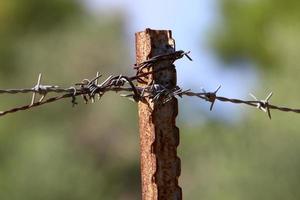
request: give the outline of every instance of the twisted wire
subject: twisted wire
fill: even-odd
[[[151,58],[142,63],[136,64],[134,68],[137,70],[137,75],[129,77],[124,75],[110,76],[102,82],[98,83],[101,76],[99,73],[92,79],[84,79],[79,83],[77,83],[73,86],[66,88],[62,88],[58,86],[48,85],[41,85],[41,74],[39,75],[37,83],[34,87],[30,88],[12,89],[0,89],[0,94],[8,94],[13,95],[23,93],[33,93],[32,100],[30,104],[17,107],[4,111],[0,111],[0,116],[3,116],[7,114],[29,109],[70,97],[73,106],[77,104],[76,97],[81,96],[86,104],[89,101],[94,102],[96,96],[100,99],[105,93],[110,91],[119,92],[130,92],[127,94],[122,94],[121,96],[134,98],[132,99],[137,102],[147,98],[154,102],[165,104],[173,98],[186,96],[191,97],[196,97],[211,103],[210,110],[212,110],[215,102],[217,101],[235,104],[242,104],[257,108],[267,113],[269,118],[271,119],[271,114],[270,110],[276,110],[286,112],[300,113],[300,108],[292,108],[270,104],[269,101],[273,93],[270,93],[265,100],[258,100],[254,95],[250,95],[256,100],[245,100],[218,96],[217,93],[221,86],[220,86],[213,92],[206,92],[204,89],[203,92],[194,92],[190,90],[183,90],[178,86],[171,89],[168,89],[161,85],[154,83],[143,88],[136,86],[135,81],[139,81],[141,77],[146,77],[156,72],[168,69],[173,66],[173,62],[185,56],[190,60],[193,60],[187,55],[191,52],[177,51],[171,52],[173,53],[159,55]],[[154,70],[152,69],[147,72],[143,72],[142,69],[149,68],[161,61],[169,61],[169,64],[159,69]],[[45,98],[48,93],[64,93],[64,94],[46,99]],[[42,95],[38,101],[35,100],[36,94]]]

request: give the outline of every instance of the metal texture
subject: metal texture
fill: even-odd
[[[67,88],[62,88],[55,85],[45,85],[41,84],[41,74],[39,75],[37,83],[34,87],[30,88],[14,89],[0,89],[0,94],[8,94],[13,95],[23,93],[33,93],[32,99],[30,104],[12,108],[4,111],[0,111],[0,117],[10,113],[14,113],[23,110],[27,110],[66,98],[71,98],[73,106],[77,104],[76,99],[77,96],[82,96],[86,104],[90,99],[93,104],[95,96],[99,99],[107,92],[111,91],[120,92],[129,92],[129,94],[120,96],[131,97],[136,101],[142,100],[146,97],[150,98],[153,101],[158,101],[162,103],[167,102],[174,97],[191,96],[198,97],[207,101],[211,102],[210,109],[212,111],[215,101],[227,102],[235,104],[242,104],[255,107],[267,113],[269,118],[271,119],[271,110],[278,110],[284,112],[300,113],[300,109],[274,105],[269,102],[273,93],[271,93],[263,100],[259,100],[252,94],[250,94],[254,100],[246,100],[236,99],[219,96],[216,95],[220,87],[219,87],[213,92],[206,92],[203,88],[201,93],[188,90],[183,91],[179,86],[168,88],[161,84],[147,84],[143,77],[144,77],[154,74],[158,74],[165,70],[170,70],[174,67],[173,62],[185,56],[191,60],[191,59],[187,54],[190,52],[185,52],[180,50],[168,53],[163,53],[148,59],[138,64],[135,64],[137,71],[137,75],[129,77],[121,75],[115,76],[110,76],[99,84],[99,78],[102,76],[97,72],[96,77],[91,80],[85,79],[81,82]],[[164,67],[150,70],[152,65],[156,65],[162,62],[167,63]],[[50,93],[64,93],[63,95],[50,98],[45,97]],[[140,84],[142,87],[137,86],[132,82],[137,81],[145,84]],[[36,103],[35,98],[38,93],[41,97]],[[126,83],[129,87],[125,86]]]
[[[129,87],[124,87],[119,85],[115,86],[111,85],[107,85],[107,79],[100,84],[91,85],[85,84],[90,88],[84,87],[79,88],[71,87],[63,89],[57,86],[45,85],[41,85],[37,88],[11,89],[1,89],[0,94],[8,94],[31,93],[37,93],[43,95],[41,99],[35,103],[13,108],[5,111],[0,111],[0,117],[7,114],[16,112],[24,110],[28,110],[35,107],[41,106],[45,104],[50,103],[63,99],[68,98],[72,98],[73,105],[78,103],[75,102],[75,97],[82,95],[87,95],[91,100],[93,102],[94,95],[99,95],[98,99],[102,96],[107,92],[111,91],[118,92],[132,92],[125,95],[120,95],[126,97],[130,97],[135,96],[134,91],[138,92],[138,100],[148,97],[153,101],[160,100],[160,102],[164,102],[168,101],[171,97],[175,97],[177,96],[182,97],[184,96],[197,97],[207,101],[211,102],[210,111],[213,108],[215,101],[227,102],[235,104],[242,104],[250,106],[255,107],[267,113],[270,119],[271,117],[271,110],[277,110],[283,112],[291,112],[300,114],[300,109],[274,105],[269,102],[272,93],[271,92],[265,100],[258,100],[255,96],[255,100],[244,100],[225,97],[221,96],[217,96],[218,89],[213,92],[193,92],[190,90],[183,90],[178,86],[172,89],[168,89],[159,84],[155,84],[150,86],[144,87],[140,87],[132,85]],[[156,70],[140,74],[141,75],[130,77],[125,77],[129,80],[133,81],[147,75],[161,71],[167,69],[168,67]],[[44,97],[49,93],[66,93],[62,95],[50,98],[44,100]],[[250,94],[253,98],[254,95]],[[90,100],[87,97],[86,100]],[[122,77],[120,76],[114,76],[117,77]],[[112,78],[113,76],[108,77]],[[98,91],[98,93],[94,92]]]
[[[178,178],[180,174],[180,160],[177,155],[177,147],[179,144],[179,130],[175,124],[176,118],[178,111],[178,104],[177,100],[174,96],[165,103],[158,101],[154,101],[150,98],[146,97],[139,101],[138,106],[141,156],[141,168],[142,198],[144,200],[182,200],[182,193],[181,189],[178,185]],[[156,56],[163,55],[175,52],[175,43],[169,30],[155,30],[147,29],[144,31],[136,33],[136,60],[138,66],[148,60]],[[151,66],[140,69],[138,73],[146,73],[149,71],[156,70],[167,67],[167,69],[162,71],[151,73],[147,76],[143,77],[139,81],[138,86],[142,88],[150,87],[156,84],[161,85],[162,87],[170,90],[176,87],[176,71],[172,61],[168,60],[162,60],[159,62],[153,62]]]

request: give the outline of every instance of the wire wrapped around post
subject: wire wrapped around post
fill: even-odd
[[[179,131],[175,123],[178,110],[178,104],[177,100],[174,96],[166,102],[163,102],[163,99],[154,101],[148,97],[143,98],[138,104],[139,122],[140,137],[141,159],[142,200],[182,200],[182,193],[181,189],[178,185],[178,178],[180,174],[180,160],[177,155],[177,147],[179,144]],[[169,30],[155,30],[147,29],[144,31],[136,33],[136,54],[137,66],[142,63],[158,55],[175,52],[175,43]],[[155,71],[161,68],[169,68],[162,71],[152,73],[138,80],[138,86],[143,88],[158,84],[170,90],[176,87],[176,70],[173,64],[174,60],[166,59],[159,62],[154,62],[149,66],[138,69],[138,73],[145,73],[149,71]]]

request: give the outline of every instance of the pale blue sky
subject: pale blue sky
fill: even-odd
[[[218,58],[208,46],[208,42],[209,34],[217,23],[221,23],[221,19],[218,7],[218,0],[189,0],[185,1],[173,0],[153,0],[149,1],[145,0],[83,0],[89,9],[95,13],[100,13],[109,14],[115,11],[120,11],[125,14],[125,17],[128,46],[132,47],[132,60],[134,60],[134,33],[143,30],[148,27],[154,29],[168,29],[172,30],[176,43],[177,50],[191,51],[191,57],[195,61],[191,62],[185,59],[176,62],[178,77],[178,85],[184,88],[190,88],[195,91],[200,91],[203,87],[208,91],[213,90],[219,85],[223,85],[219,94],[229,97],[242,98],[248,98],[248,92],[254,90],[257,79],[257,75],[251,67],[245,65],[239,68],[227,68]],[[213,113],[204,113],[205,116],[217,117],[222,115],[222,119],[229,120],[242,117],[239,107],[217,102]],[[188,116],[203,114],[203,110],[208,111],[210,106],[202,101],[190,100],[185,99],[180,105],[189,111]],[[195,107],[194,102],[199,108],[199,112]]]

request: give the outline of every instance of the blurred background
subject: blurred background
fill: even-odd
[[[204,87],[207,91],[214,90],[220,83],[223,87],[218,94],[234,98],[250,99],[247,93],[252,92],[262,99],[273,90],[272,103],[292,107],[300,107],[299,81],[300,45],[300,0],[215,0],[167,1],[99,0],[53,0],[49,1],[35,0],[0,0],[0,88],[33,87],[40,71],[44,74],[42,83],[67,87],[85,78],[92,78],[98,70],[105,76],[112,74],[135,74],[131,67],[135,60],[134,33],[149,27],[155,29],[171,29],[177,45],[177,49],[190,50],[194,63],[184,59],[176,63],[180,87],[200,91]],[[78,99],[80,104],[73,109],[69,100],[64,100],[27,111],[8,115],[0,119],[0,199],[19,200],[47,199],[81,200],[140,199],[139,141],[136,104],[115,94],[107,94],[98,103],[85,105]],[[300,156],[299,115],[273,111],[273,120],[269,120],[266,114],[253,108],[216,102],[213,112],[209,112],[209,103],[193,99],[185,98],[180,100],[179,116],[177,122],[180,131],[181,143],[178,150],[182,163],[182,174],[179,179],[185,199],[225,200],[282,199],[295,200],[300,198]],[[22,95],[1,95],[0,110],[30,103],[30,94]]]

